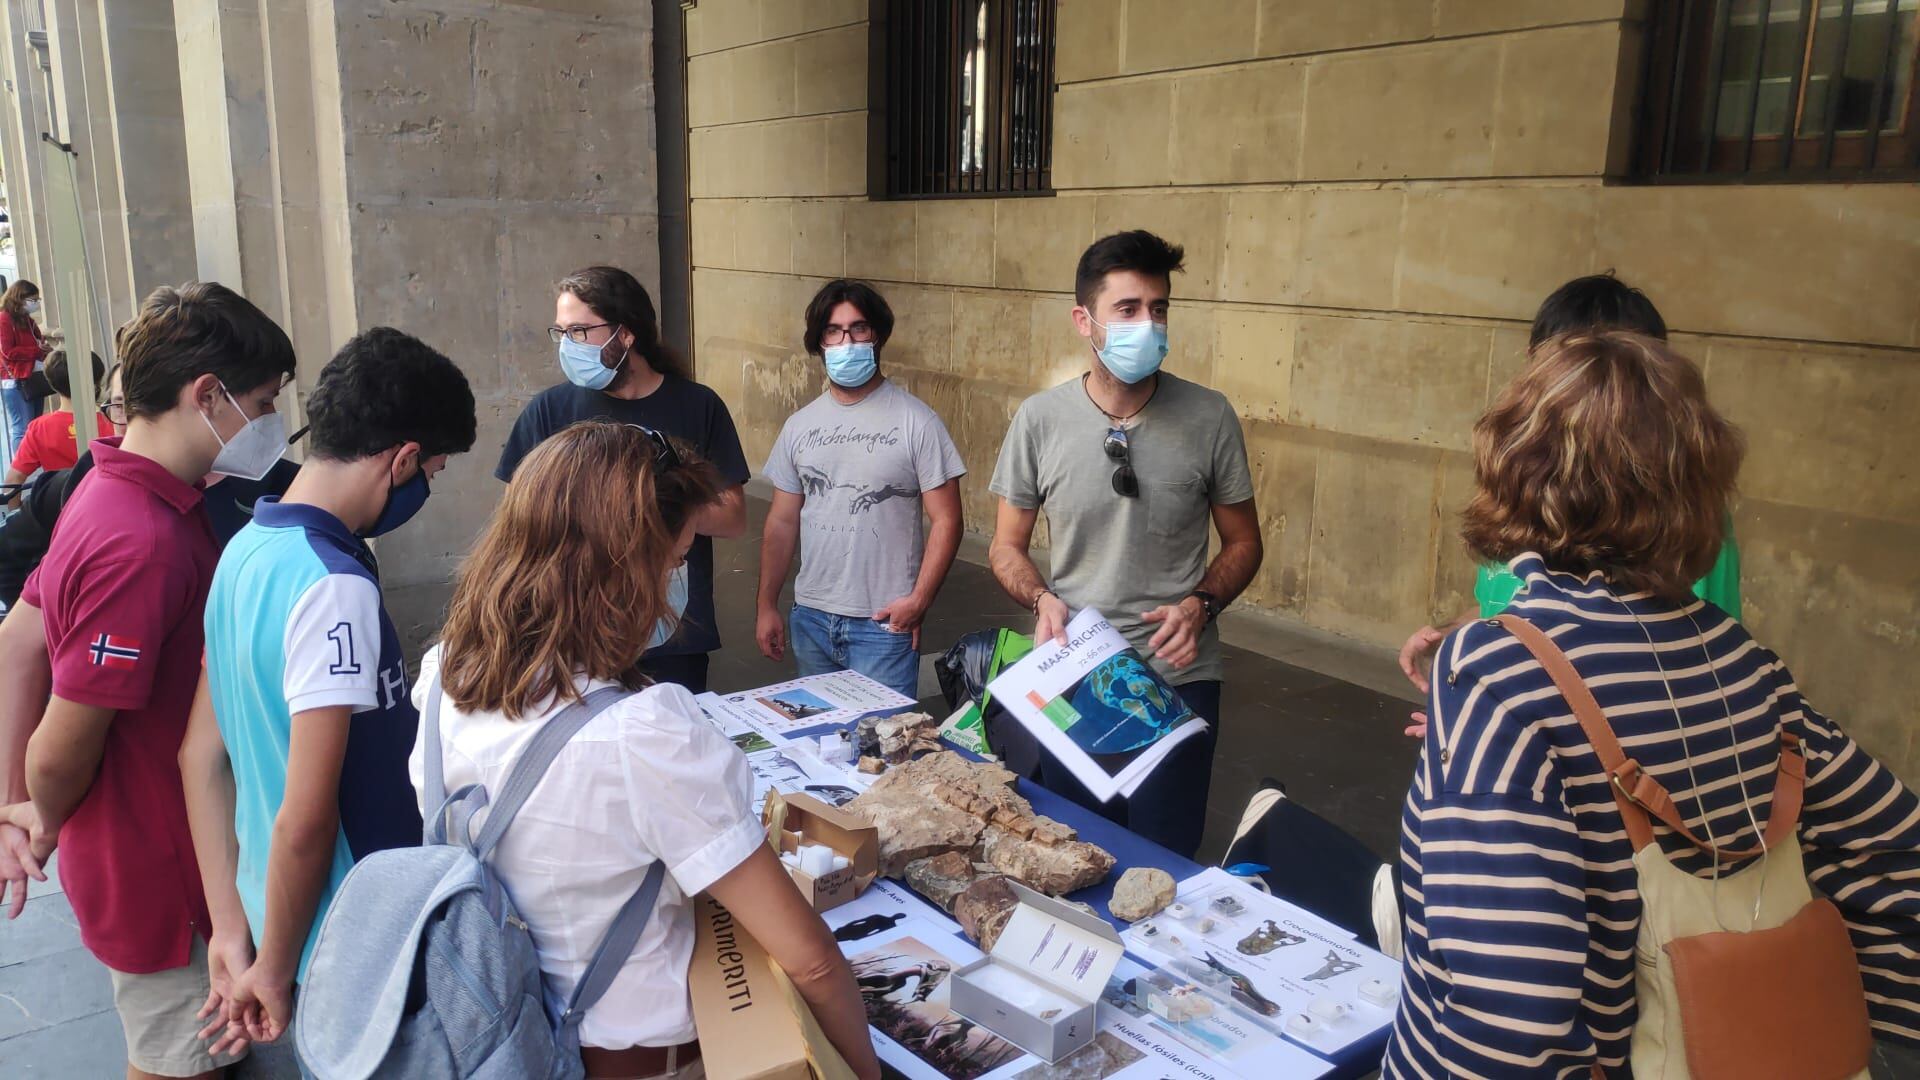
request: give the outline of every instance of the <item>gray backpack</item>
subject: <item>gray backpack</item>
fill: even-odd
[[[427,818],[423,847],[385,850],[360,861],[345,879],[322,924],[295,1013],[295,1043],[301,1062],[318,1080],[362,1080],[375,1075],[444,1080],[575,1080],[583,1075],[578,1039],[579,1023],[625,962],[653,910],[665,866],[657,861],[611,923],[569,1001],[557,1001],[544,985],[532,937],[487,859],[564,744],[592,718],[630,693],[616,686],[594,691],[545,723],[516,760],[476,837],[469,827],[473,815],[489,803],[488,791],[475,783],[446,798],[439,724],[441,689],[437,680],[430,686],[425,728],[423,805],[441,808]]]

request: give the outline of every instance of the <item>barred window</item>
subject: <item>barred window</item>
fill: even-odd
[[[873,70],[885,73],[872,116],[871,193],[883,199],[1046,193],[1049,189],[1055,17],[1053,0],[880,0],[873,5]]]
[[[1920,55],[1920,0],[1659,0],[1649,23],[1647,77],[1635,156],[1635,173],[1648,180],[1709,180],[1908,179],[1920,171],[1920,139],[1915,139],[1916,57]]]

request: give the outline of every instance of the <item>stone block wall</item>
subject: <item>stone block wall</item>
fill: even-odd
[[[702,0],[687,13],[696,358],[700,376],[727,397],[757,467],[787,414],[819,390],[821,377],[799,347],[803,304],[825,279],[846,273],[878,282],[900,317],[883,365],[944,416],[971,470],[963,488],[969,528],[990,530],[994,502],[985,487],[1011,413],[1025,396],[1085,369],[1089,353],[1069,321],[1073,264],[1088,241],[1119,228],[1150,227],[1187,246],[1187,272],[1176,278],[1170,369],[1223,390],[1239,408],[1255,470],[1268,558],[1246,602],[1368,642],[1397,645],[1414,626],[1459,612],[1469,602],[1473,571],[1455,533],[1471,484],[1469,426],[1521,362],[1533,307],[1564,278],[1610,268],[1650,292],[1752,446],[1738,512],[1749,622],[1791,664],[1810,697],[1910,778],[1920,778],[1909,703],[1920,696],[1920,429],[1908,415],[1920,404],[1920,187],[1912,184],[1658,187],[1621,185],[1640,33],[1630,0],[1059,0],[1052,197],[882,202],[867,199],[866,4],[860,0]]]
[[[481,412],[477,445],[442,474],[418,523],[378,544],[388,588],[444,583],[500,495],[492,470],[512,420],[532,394],[559,379],[549,339],[554,284],[567,270],[602,261],[624,266],[657,290],[659,250],[655,149],[652,5],[631,0],[155,0],[116,5],[92,0],[0,0],[0,23],[12,44],[0,51],[0,73],[8,77],[0,118],[0,153],[23,246],[23,273],[46,263],[36,162],[49,108],[24,33],[51,15],[57,76],[84,161],[86,236],[109,272],[99,290],[117,324],[152,286],[205,277],[233,286],[287,328],[299,358],[298,385],[281,403],[298,427],[302,400],[330,355],[358,329],[387,324],[416,334],[453,358],[470,378]],[[438,601],[394,605],[410,644],[439,626]]]

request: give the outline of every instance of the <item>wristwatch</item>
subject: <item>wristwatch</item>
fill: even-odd
[[[1216,598],[1210,593],[1203,590],[1196,589],[1189,593],[1189,596],[1200,600],[1207,623],[1211,623],[1218,617],[1220,609]]]

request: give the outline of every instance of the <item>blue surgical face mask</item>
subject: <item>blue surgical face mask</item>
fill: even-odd
[[[597,346],[589,343],[576,342],[564,336],[557,346],[559,363],[567,379],[575,385],[591,390],[602,390],[612,382],[631,351],[631,346],[622,352],[620,360],[610,367],[603,362],[604,345]]]
[[[428,478],[423,468],[407,481],[391,488],[387,502],[374,523],[361,532],[361,536],[368,538],[382,536],[399,528],[417,514],[427,500],[430,494]]]
[[[1096,350],[1098,358],[1112,375],[1127,384],[1135,384],[1154,374],[1160,367],[1168,351],[1168,328],[1165,322],[1147,321],[1100,324],[1089,315],[1089,321],[1106,332],[1106,345]]]
[[[826,372],[829,379],[840,387],[852,389],[864,385],[872,379],[877,370],[875,345],[870,342],[851,342],[843,344],[826,347],[823,353]]]
[[[648,651],[658,648],[672,638],[685,611],[688,601],[688,582],[687,567],[684,562],[670,573],[667,580],[667,603],[672,614],[670,618],[664,617],[657,622],[647,646]]]

